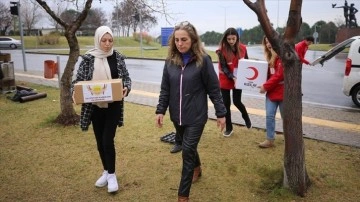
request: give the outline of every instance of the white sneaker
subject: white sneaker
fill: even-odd
[[[118,184],[117,179],[115,173],[113,174],[108,174],[107,179],[108,188],[108,192],[110,193],[118,191]]]
[[[106,170],[104,170],[101,177],[96,181],[95,186],[98,187],[102,187],[106,186],[108,182],[107,183],[108,171]]]

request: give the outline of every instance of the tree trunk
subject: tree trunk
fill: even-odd
[[[57,123],[65,125],[74,125],[79,123],[79,115],[77,115],[74,109],[72,100],[71,87],[73,72],[77,61],[80,54],[80,51],[78,43],[77,38],[74,33],[67,30],[65,32],[65,36],[68,42],[70,48],[69,57],[65,67],[64,72],[61,78],[60,89],[60,107],[61,111],[56,120]]]
[[[70,49],[69,56],[64,72],[61,78],[60,87],[60,107],[61,111],[55,121],[56,122],[63,125],[74,125],[79,123],[79,117],[76,113],[73,106],[71,91],[70,93],[73,72],[80,53],[79,46],[76,35],[75,36],[76,32],[79,28],[86,18],[90,9],[93,0],[85,0],[84,10],[80,14],[71,24],[68,24],[53,12],[44,0],[36,0],[41,7],[58,23],[65,29],[65,36],[67,40]]]
[[[285,88],[283,104],[283,122],[285,142],[284,161],[284,176],[283,185],[302,197],[304,196],[310,184],[310,180],[307,174],[305,163],[305,156],[302,126],[302,92],[301,87],[302,67],[294,47],[294,40],[302,24],[301,12],[302,0],[291,0],[287,24],[285,31],[282,35],[275,31],[267,15],[265,4],[265,0],[257,0],[253,2],[249,0],[243,0],[245,4],[255,12],[265,34],[276,53],[280,56],[284,69],[284,88]]]
[[[301,87],[302,71],[302,66],[299,60],[295,59],[296,54],[294,49],[294,45],[288,44],[283,44],[285,56],[283,56],[284,74],[284,84],[285,88],[283,106],[283,122],[285,142],[284,163],[284,178],[283,185],[289,188],[294,192],[303,197],[305,194],[310,183],[310,180],[307,174],[305,163],[305,156],[302,125],[302,91]]]

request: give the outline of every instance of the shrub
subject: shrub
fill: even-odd
[[[142,33],[142,39],[144,43],[144,40],[146,44],[151,44],[149,43],[153,41],[152,37],[145,32]],[[139,41],[140,43],[140,33],[138,33],[134,32],[133,35],[133,37],[135,41]]]
[[[55,31],[48,34],[38,37],[38,43],[41,45],[46,45],[44,44],[52,45],[59,44],[60,34],[60,32],[56,31]]]

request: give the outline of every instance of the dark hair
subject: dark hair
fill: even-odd
[[[241,50],[239,45],[240,43],[239,35],[236,29],[232,27],[229,27],[224,33],[222,39],[221,39],[219,44],[219,48],[225,55],[226,60],[228,61],[232,60],[233,55],[232,52],[240,58],[240,52]],[[227,37],[230,35],[236,35],[237,38],[234,47],[236,49],[233,49],[233,47],[231,47],[227,40]]]
[[[307,41],[312,41],[310,42],[314,43],[314,39],[315,40],[313,36],[308,36],[304,39]]]

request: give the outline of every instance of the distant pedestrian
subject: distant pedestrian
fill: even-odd
[[[90,124],[92,123],[93,129],[95,136],[97,147],[102,164],[103,171],[101,176],[95,183],[95,187],[103,187],[107,185],[109,194],[118,191],[118,184],[115,172],[115,163],[116,155],[114,141],[117,127],[123,126],[123,119],[124,101],[123,101],[106,102],[86,103],[82,104],[81,110],[80,125],[83,131],[87,131]],[[101,26],[95,30],[94,43],[95,41],[95,48],[90,50],[83,55],[75,79],[72,83],[72,91],[75,84],[80,81],[99,80],[122,79],[123,85],[123,92],[118,92],[123,94],[124,97],[128,95],[131,89],[131,80],[122,54],[113,49],[113,34],[110,28],[106,26]]]
[[[283,117],[283,105],[284,83],[283,66],[280,58],[272,48],[271,44],[265,36],[262,43],[264,49],[265,57],[268,63],[268,73],[267,80],[260,88],[260,93],[266,93],[265,107],[266,109],[266,140],[258,145],[261,148],[269,148],[274,146],[275,134],[275,118],[278,107],[280,110],[281,117]]]
[[[231,27],[227,29],[224,33],[219,45],[219,48],[216,52],[219,58],[219,64],[218,62],[219,72],[219,79],[221,91],[224,103],[227,111],[226,118],[226,129],[222,136],[228,137],[232,135],[233,131],[230,106],[231,104],[231,90],[232,92],[232,99],[234,104],[241,113],[244,120],[247,128],[251,128],[252,126],[250,118],[245,106],[241,101],[242,91],[241,89],[236,89],[235,84],[237,79],[235,74],[237,70],[238,66],[239,59],[243,58],[248,59],[247,51],[246,46],[240,43],[239,35],[236,29]]]
[[[309,46],[314,43],[314,37],[312,36],[307,36],[305,39],[295,45],[295,49],[297,53],[301,63],[303,64],[310,65],[310,63],[309,61],[305,59],[305,55],[307,51]]]
[[[157,127],[162,127],[163,123],[163,118],[168,107],[170,116],[177,133],[182,139],[182,171],[180,183],[178,191],[178,202],[187,202],[189,199],[191,185],[201,177],[202,173],[200,158],[197,149],[200,140],[206,123],[208,119],[208,96],[214,105],[217,124],[222,131],[225,126],[225,120],[226,110],[221,95],[218,79],[211,60],[210,56],[206,54],[198,34],[195,28],[191,23],[185,21],[175,26],[174,31],[169,39],[169,50],[164,67],[158,104],[156,110],[156,123]]]

